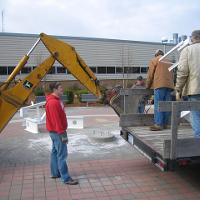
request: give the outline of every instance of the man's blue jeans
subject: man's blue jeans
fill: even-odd
[[[154,124],[161,126],[167,125],[168,123],[169,118],[170,114],[170,112],[158,112],[158,102],[161,101],[171,101],[171,95],[172,89],[168,88],[157,88],[159,89],[154,89]]]
[[[191,111],[191,124],[194,131],[194,133],[193,131],[195,137],[200,137],[200,111]],[[188,100],[191,101],[200,101],[200,94],[196,95],[192,95],[188,96]]]
[[[145,104],[143,103],[139,103],[137,110],[137,113],[144,113],[145,108]]]
[[[56,133],[54,133],[50,132],[50,136],[52,141],[51,161],[50,160],[51,175],[55,177],[60,176],[62,181],[65,182],[71,179],[71,178],[68,171],[68,167],[66,161],[68,153],[67,150],[67,144],[62,142],[60,136]]]

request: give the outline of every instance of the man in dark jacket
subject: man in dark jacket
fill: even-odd
[[[68,154],[67,150],[67,146],[68,140],[66,131],[67,127],[67,120],[66,115],[64,110],[64,106],[61,100],[60,99],[61,95],[63,95],[63,90],[62,85],[58,82],[54,82],[49,85],[49,87],[52,93],[46,97],[47,101],[46,102],[46,127],[50,134],[50,135],[52,142],[51,160],[50,164],[51,172],[51,178],[61,178],[62,181],[66,184],[74,185],[79,183],[78,182],[78,181],[72,179],[69,174],[67,165],[66,160]]]

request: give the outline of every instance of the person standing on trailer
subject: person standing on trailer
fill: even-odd
[[[180,55],[178,68],[177,72],[176,87],[175,85],[176,95],[176,99],[178,100],[183,96],[188,96],[188,101],[200,101],[200,30],[194,30],[191,36],[191,40],[192,44],[189,46],[184,48],[181,53]],[[191,111],[191,124],[194,131],[194,136],[196,137],[200,137],[200,111]]]
[[[169,66],[169,61],[165,59],[161,61],[158,60],[165,54],[162,50],[158,49],[155,53],[155,57],[150,61],[149,65],[149,69],[147,74],[146,87],[148,89],[154,89],[154,125],[150,127],[151,132],[152,131],[160,131],[167,128],[168,123],[170,114],[170,112],[159,112],[158,109],[158,102],[161,101],[171,101],[171,92],[173,91],[174,87],[173,76],[173,72],[168,70]]]

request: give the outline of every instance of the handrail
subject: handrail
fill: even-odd
[[[185,111],[200,110],[200,102],[181,101],[167,101],[163,102],[161,101],[159,102],[158,111],[163,112],[170,111],[172,112],[171,117],[171,132],[172,130],[171,139],[171,143],[170,158],[171,160],[175,160],[177,157],[177,150],[178,130],[179,120],[181,116],[181,111]]]
[[[20,109],[20,117],[24,118],[25,117],[25,113],[28,112],[26,111],[32,108],[36,108],[37,114],[37,118],[40,118],[41,117],[39,108],[42,106],[43,106],[47,103],[45,102],[41,102],[39,103],[33,104],[29,106],[23,107]]]

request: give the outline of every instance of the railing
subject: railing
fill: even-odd
[[[39,125],[45,124],[45,120],[46,114],[45,110],[42,110],[41,112],[41,107],[42,107],[47,103],[45,102],[41,102],[39,103],[33,104],[29,106],[24,107],[20,109],[20,117],[24,118],[25,120],[25,124],[26,128],[25,130],[29,132],[34,133],[36,134],[40,132],[39,127]],[[68,129],[82,129],[84,126],[84,117],[82,116],[67,116],[68,124]],[[34,113],[36,110],[36,114]],[[31,112],[32,111],[34,112]]]
[[[118,115],[119,116],[130,113],[137,113],[137,110],[139,102],[144,95],[151,95],[153,94],[153,90],[145,89],[122,89],[115,92],[110,99],[110,105]]]
[[[178,128],[181,116],[181,112],[184,111],[194,111],[200,110],[200,102],[181,101],[170,101],[166,102],[159,102],[159,106],[158,108],[160,112],[172,111],[171,118],[171,143],[170,158],[171,160],[175,160],[177,157],[177,152],[178,134]]]
[[[29,106],[24,107],[20,109],[20,117],[24,118],[25,119],[25,123],[26,129],[24,130],[26,130],[33,133],[39,133],[39,125],[45,123],[46,112],[43,109],[42,113],[40,108],[44,106],[46,102],[41,102],[39,103],[33,104]],[[31,111],[35,111],[31,113],[30,113]],[[36,114],[34,113],[36,110]]]
[[[190,132],[186,132],[180,133],[180,138],[178,137],[178,133],[179,123],[186,123],[185,117],[184,115],[189,113],[189,111],[194,111],[200,110],[200,102],[180,101],[160,101],[158,106],[159,112],[171,112],[171,130],[167,134],[169,133],[169,138],[164,139],[163,148],[163,152],[167,152],[167,154],[163,156],[169,155],[168,159],[169,158],[172,162],[179,158],[188,157],[200,157],[200,151],[199,147],[200,143],[200,139],[192,136]],[[125,110],[127,112],[122,112],[120,115],[120,125],[122,128],[140,126],[149,126],[153,124],[154,120],[153,121],[154,115],[152,114],[138,114],[134,112],[130,112],[132,111],[126,107]],[[133,107],[137,106],[135,99],[134,101],[136,95],[142,92],[146,94],[154,91],[141,90],[140,88],[137,92],[137,89],[128,89],[126,90],[121,90],[120,92],[122,101],[124,98],[128,103],[132,102]],[[123,105],[123,101],[122,103],[119,105]],[[124,104],[127,106],[127,103]]]
[[[40,108],[41,107],[43,107],[44,106],[46,102],[44,101],[39,103],[38,103],[30,105],[31,106],[22,107],[20,110],[20,117],[24,118],[27,117],[28,117],[28,111],[30,110],[34,111],[35,108],[36,110],[36,117],[39,118],[37,119],[42,118],[40,117],[44,115],[41,115]]]

